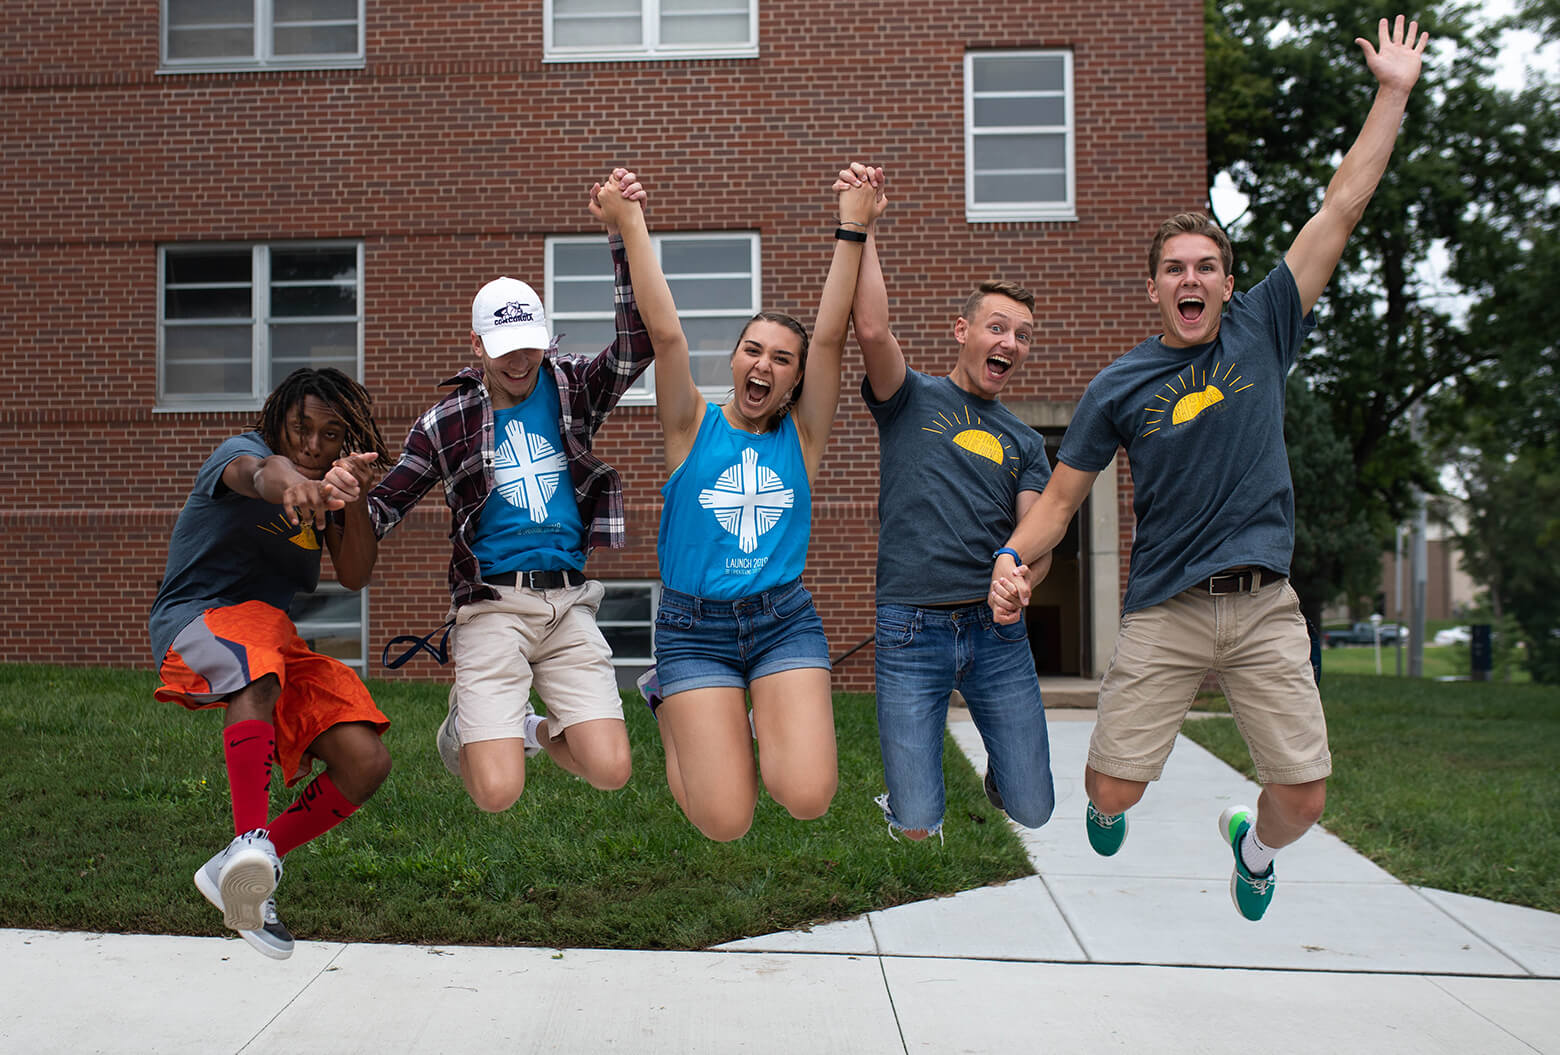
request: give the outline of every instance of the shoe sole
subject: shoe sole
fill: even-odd
[[[293,945],[281,946],[273,943],[262,928],[253,930],[239,930],[239,934],[250,946],[269,958],[276,960],[285,960],[293,954]],[[208,879],[204,866],[194,874],[194,882],[199,893],[212,905],[225,913],[225,909],[218,888]]]
[[[233,930],[258,930],[264,926],[263,905],[274,891],[276,884],[275,870],[269,856],[257,850],[253,850],[238,857],[224,866],[219,881],[220,896],[226,925]]]

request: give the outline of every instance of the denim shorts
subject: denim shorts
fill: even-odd
[[[790,670],[809,668],[831,669],[824,629],[808,591],[798,579],[765,592],[731,601],[715,601],[663,587],[655,624],[655,654],[657,675],[663,697],[696,689],[718,687],[746,688],[754,679]]]

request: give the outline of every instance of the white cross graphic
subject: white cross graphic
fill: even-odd
[[[782,479],[772,470],[757,464],[757,451],[747,447],[741,454],[741,464],[728,467],[720,476],[713,487],[700,492],[699,499],[701,506],[712,510],[721,527],[738,537],[739,547],[743,553],[750,553],[756,547],[758,536],[764,534],[779,521],[783,511],[793,506],[794,490],[785,487]]]
[[[511,504],[528,511],[533,522],[540,523],[546,519],[548,501],[556,491],[567,466],[566,458],[545,439],[534,434],[528,434],[521,423],[512,421],[504,428],[505,441],[497,448],[494,463],[498,494]]]

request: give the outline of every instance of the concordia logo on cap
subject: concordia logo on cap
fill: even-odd
[[[535,317],[529,310],[525,303],[520,301],[512,301],[493,312],[494,325],[501,325],[536,321]]]

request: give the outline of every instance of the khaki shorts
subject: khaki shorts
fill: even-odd
[[[1207,672],[1214,672],[1250,752],[1260,783],[1297,784],[1327,777],[1332,770],[1324,716],[1310,661],[1310,640],[1295,591],[1286,579],[1252,592],[1214,596],[1193,588],[1158,605],[1124,615],[1115,651],[1101,685],[1097,722],[1090,743],[1088,765],[1098,772],[1126,780],[1157,781],[1186,715]]]
[[[515,586],[494,586],[502,596],[497,600],[482,600],[460,607],[450,641],[454,658],[458,735],[461,743],[521,737],[533,685],[546,707],[548,736],[556,739],[570,725],[602,718],[623,719],[622,704],[609,648],[596,623],[596,613],[605,592],[601,583],[590,579],[580,586],[541,590]]]

